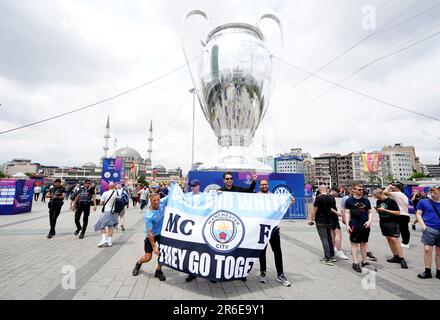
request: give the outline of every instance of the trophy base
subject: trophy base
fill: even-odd
[[[252,157],[244,154],[245,148],[241,147],[237,149],[237,148],[230,147],[228,148],[223,148],[220,159],[218,161],[211,163],[205,163],[199,166],[198,171],[225,171],[242,172],[267,173],[273,173],[272,167],[268,165],[263,163]]]

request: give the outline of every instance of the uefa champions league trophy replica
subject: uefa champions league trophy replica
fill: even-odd
[[[272,85],[273,63],[270,50],[266,46],[265,37],[258,26],[262,20],[268,18],[274,20],[278,25],[281,36],[281,46],[284,47],[282,29],[280,21],[274,14],[263,14],[256,26],[244,23],[229,23],[217,27],[202,38],[197,67],[192,67],[188,59],[184,36],[184,25],[188,18],[195,15],[202,16],[209,23],[208,17],[203,11],[195,10],[188,13],[185,17],[182,29],[182,45],[185,56],[198,98],[205,117],[215,134],[221,150],[219,162],[204,164],[198,168],[203,171],[250,171],[262,173],[269,173],[273,171],[271,167],[258,161],[249,154],[249,148],[256,131],[268,108]]]

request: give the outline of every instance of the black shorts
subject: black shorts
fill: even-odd
[[[332,230],[336,230],[337,229],[341,230],[341,227],[339,222],[339,218],[332,218],[332,224],[331,222],[332,228]]]
[[[380,222],[380,228],[383,236],[388,237],[393,237],[398,238],[400,235],[400,231],[399,224],[396,222]]]
[[[365,228],[364,226],[354,225],[350,225],[352,229],[352,231],[350,235],[350,241],[353,243],[368,243],[369,236],[370,232],[370,228]]]
[[[147,236],[144,241],[144,249],[145,253],[151,253],[153,252],[153,248],[152,247],[148,236]],[[158,236],[154,236],[154,241],[160,244],[160,235],[156,235]]]

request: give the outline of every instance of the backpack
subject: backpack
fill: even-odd
[[[122,194],[120,195],[117,190],[116,195],[116,197],[114,205],[114,211],[115,213],[119,213],[123,211],[125,207],[129,202],[128,200],[128,196],[122,189]]]

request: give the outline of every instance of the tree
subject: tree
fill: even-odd
[[[147,183],[145,179],[145,176],[143,175],[139,177],[137,182],[141,185],[145,186]]]
[[[1,171],[0,172],[0,178],[5,178],[8,176],[6,174]]]
[[[28,172],[26,172],[25,175],[29,177],[31,177],[35,174]]]
[[[415,172],[409,179],[425,178],[429,177],[428,176],[424,174],[419,172]]]

